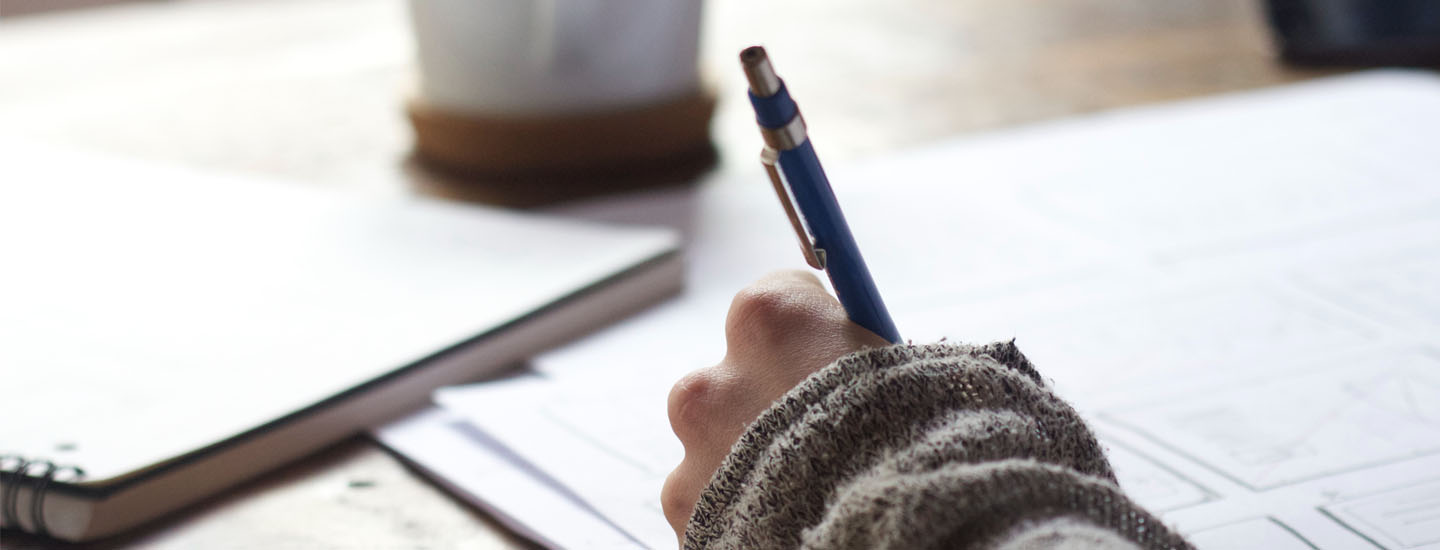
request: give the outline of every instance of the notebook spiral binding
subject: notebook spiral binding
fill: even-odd
[[[46,493],[52,481],[67,472],[75,479],[83,478],[85,473],[82,468],[72,465],[62,465],[45,459],[28,459],[20,455],[12,454],[0,454],[0,474],[7,482],[0,497],[0,515],[8,526],[19,527],[19,494],[22,486],[29,485],[32,492],[29,509],[32,531],[36,534],[43,536],[49,535],[43,516],[43,504]]]

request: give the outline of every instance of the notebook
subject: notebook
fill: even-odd
[[[0,419],[0,525],[78,542],[118,533],[423,405],[435,387],[476,379],[672,294],[681,286],[683,268],[674,231],[572,221],[415,198],[360,197],[323,190],[0,141]]]

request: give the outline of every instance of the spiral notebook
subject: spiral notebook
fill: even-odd
[[[683,279],[677,237],[667,230],[607,226],[415,199],[365,199],[325,191],[0,142],[0,419],[0,525],[75,541],[110,535],[155,518],[359,431],[420,407],[435,387],[475,379],[675,292]]]

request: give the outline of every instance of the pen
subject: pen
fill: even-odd
[[[741,51],[740,59],[749,84],[749,96],[766,146],[762,152],[762,162],[797,235],[807,262],[811,267],[825,271],[850,320],[893,343],[901,343],[901,339],[873,281],[808,137],[804,120],[784,83],[776,74],[763,47],[753,46]]]

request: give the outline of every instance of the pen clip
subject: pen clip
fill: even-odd
[[[793,203],[792,197],[783,175],[778,166],[778,152],[769,146],[762,150],[761,161],[770,179],[780,201],[800,242],[802,252],[808,265],[816,269],[824,270],[826,265],[826,258],[824,249],[818,247],[810,236],[805,225]]]

